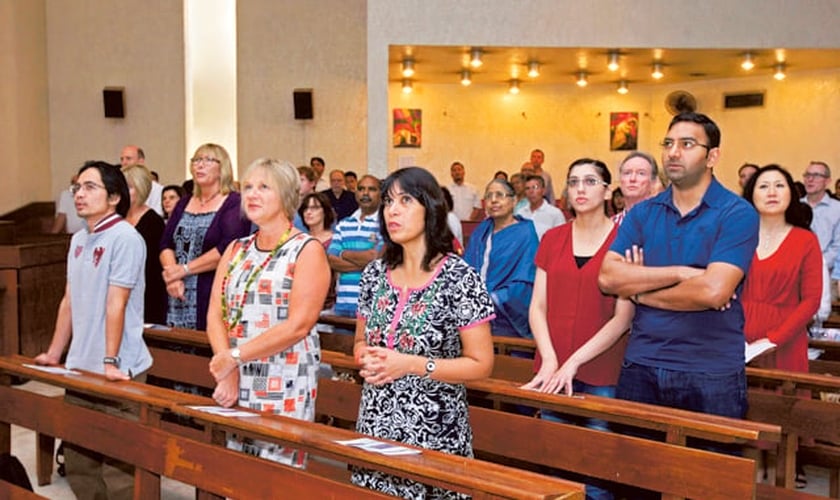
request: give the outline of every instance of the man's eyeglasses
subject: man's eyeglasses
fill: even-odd
[[[94,182],[89,181],[81,184],[77,183],[70,185],[70,191],[75,195],[81,190],[88,192],[94,191],[96,189],[106,189],[105,186],[94,183]]]
[[[216,159],[217,158],[205,157],[195,157],[190,160],[192,164],[197,164],[202,163],[206,164],[213,163],[219,163],[220,165],[220,160]]]
[[[830,177],[822,173],[812,172],[807,172],[802,176],[806,179],[826,178]]]
[[[594,187],[600,185],[607,185],[607,183],[596,177],[589,176],[581,179],[574,177],[567,180],[568,187],[572,188],[576,188],[581,184],[587,187]]]
[[[710,150],[709,146],[698,142],[695,139],[689,138],[674,139],[666,138],[659,145],[665,150],[671,150],[676,145],[679,150],[683,151],[687,151],[699,146],[705,148],[706,150]]]

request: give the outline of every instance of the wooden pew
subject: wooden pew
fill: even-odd
[[[227,418],[208,414],[189,408],[188,404],[213,404],[208,399],[132,382],[109,383],[99,375],[84,373],[77,376],[54,375],[22,366],[31,359],[3,357],[0,361],[0,370],[7,374],[23,376],[99,397],[131,402],[140,405],[140,419],[135,422],[65,403],[59,398],[50,398],[0,385],[0,422],[24,426],[77,443],[118,459],[134,464],[138,469],[135,482],[139,498],[155,498],[159,493],[159,476],[165,475],[216,495],[247,498],[268,498],[274,496],[278,483],[283,485],[284,495],[310,497],[380,498],[371,491],[229,450],[220,445],[226,431],[300,448],[313,455],[416,479],[425,483],[467,493],[478,498],[582,498],[581,485],[530,473],[515,473],[507,467],[428,450],[419,455],[392,457],[341,445],[335,441],[363,437],[355,432],[282,417],[261,415],[245,418]],[[206,443],[160,428],[161,416],[166,412],[188,416],[205,426]]]
[[[809,339],[809,347],[822,350],[824,352],[818,359],[809,361],[809,372],[816,374],[826,374],[836,376],[840,376],[840,342],[834,340],[820,339]]]
[[[467,384],[472,396],[483,392],[485,398],[515,404],[523,404],[581,416],[604,418],[609,411],[612,421],[665,432],[667,443],[662,443],[568,426],[558,435],[553,423],[472,406],[471,412],[476,440],[476,450],[488,454],[488,458],[510,458],[511,453],[506,453],[507,440],[500,439],[500,435],[509,435],[508,429],[547,425],[546,438],[524,440],[528,442],[563,443],[571,440],[583,448],[592,447],[600,450],[599,439],[608,439],[615,456],[603,455],[603,463],[591,457],[581,463],[568,458],[540,458],[547,450],[523,450],[518,459],[534,466],[560,468],[622,482],[641,487],[653,487],[667,492],[664,482],[680,484],[677,495],[709,498],[709,486],[702,482],[718,476],[699,472],[704,467],[697,465],[696,474],[688,474],[696,460],[714,460],[721,455],[695,457],[698,451],[685,448],[686,437],[696,437],[726,443],[753,443],[759,440],[778,442],[781,436],[778,427],[707,415],[589,396],[583,399],[541,394],[520,390],[515,382],[481,381]],[[353,422],[358,410],[358,385],[322,379],[319,384],[318,413]],[[629,465],[625,463],[626,448],[638,445],[641,440],[640,454],[649,457],[656,457],[658,466],[640,471],[632,465],[643,463],[634,458]],[[351,355],[323,350],[322,360],[341,370],[356,370]],[[505,356],[496,357],[508,359],[530,369],[531,361]],[[656,470],[661,477],[669,476],[669,481],[647,477],[647,470]],[[661,457],[676,454],[668,461],[668,472],[662,472]],[[163,332],[147,332],[147,338],[170,338]],[[754,472],[740,478],[748,477],[749,488],[753,488]],[[763,499],[773,488],[760,487]],[[674,480],[677,476],[682,478],[692,476],[692,481]],[[743,472],[742,465],[736,465],[730,470]],[[192,332],[193,338],[201,339],[201,332]],[[532,459],[531,463],[524,459],[525,454]],[[717,462],[714,467],[728,467]],[[721,493],[721,498],[734,498]],[[748,466],[754,469],[754,464],[749,460]],[[190,335],[181,331],[178,335]]]
[[[46,500],[46,498],[30,491],[13,484],[6,481],[0,480],[0,498],[8,500]]]

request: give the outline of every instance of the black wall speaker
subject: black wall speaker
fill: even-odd
[[[104,88],[103,92],[104,114],[106,118],[124,118],[125,114],[124,92],[124,88]]]
[[[299,120],[312,119],[314,118],[312,95],[312,89],[296,89],[293,91],[294,113],[294,117]]]

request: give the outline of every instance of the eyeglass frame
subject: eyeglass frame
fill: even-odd
[[[98,188],[107,190],[106,186],[98,184],[92,181],[87,181],[83,183],[75,183],[70,185],[70,190],[73,195],[76,195],[80,190],[86,192],[90,192]]]
[[[492,201],[498,199],[510,198],[514,198],[515,194],[506,193],[498,192],[489,192],[484,195],[482,199],[485,201]]]
[[[608,186],[609,184],[601,179],[592,175],[581,178],[574,177],[567,179],[566,184],[568,188],[576,189],[581,182],[585,187],[595,187],[601,185]]]
[[[676,139],[668,138],[664,138],[658,145],[664,150],[669,151],[676,146],[679,151],[689,151],[698,146],[705,148],[708,153],[712,148],[707,144],[703,144],[693,138],[690,137],[686,138],[680,138]],[[671,144],[667,143],[671,140]],[[692,145],[687,145],[686,143],[690,144]]]
[[[221,160],[217,159],[218,158],[202,157],[194,157],[190,159],[190,163],[193,164],[205,163],[204,164],[210,163],[214,163],[221,164]]]

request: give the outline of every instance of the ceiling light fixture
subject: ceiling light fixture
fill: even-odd
[[[462,70],[460,74],[461,78],[460,83],[464,86],[468,86],[472,83],[471,80],[471,73],[469,70],[465,69],[463,70]]]
[[[471,49],[470,66],[474,68],[478,68],[482,66],[483,62],[482,60],[483,52],[481,48],[475,47]]]
[[[786,62],[780,62],[774,65],[775,74],[774,72],[774,78],[779,81],[786,79]]]
[[[608,64],[607,66],[610,71],[613,72],[617,71],[619,68],[619,51],[609,51],[608,54]]]
[[[653,65],[652,70],[651,77],[657,80],[661,79],[664,77],[663,68],[663,64],[660,62],[654,62]]]
[[[528,76],[531,78],[535,78],[539,76],[540,74],[540,65],[537,61],[533,60],[528,63]]]
[[[618,85],[617,92],[620,94],[624,95],[628,93],[629,91],[628,82],[625,80],[621,80]]]
[[[520,82],[518,79],[514,79],[510,81],[509,86],[508,92],[511,94],[516,95],[520,93]]]
[[[415,73],[414,60],[410,58],[404,58],[402,62],[402,76],[406,78],[412,77]]]
[[[411,80],[409,79],[403,79],[402,82],[402,92],[406,94],[408,94],[412,93],[413,89],[413,84]]]
[[[582,88],[587,86],[588,84],[588,73],[582,70],[577,73],[577,80],[576,82],[577,86],[581,87]]]
[[[751,70],[755,67],[755,63],[753,59],[753,54],[750,52],[746,52],[744,55],[744,59],[741,65],[742,69],[747,71]]]

